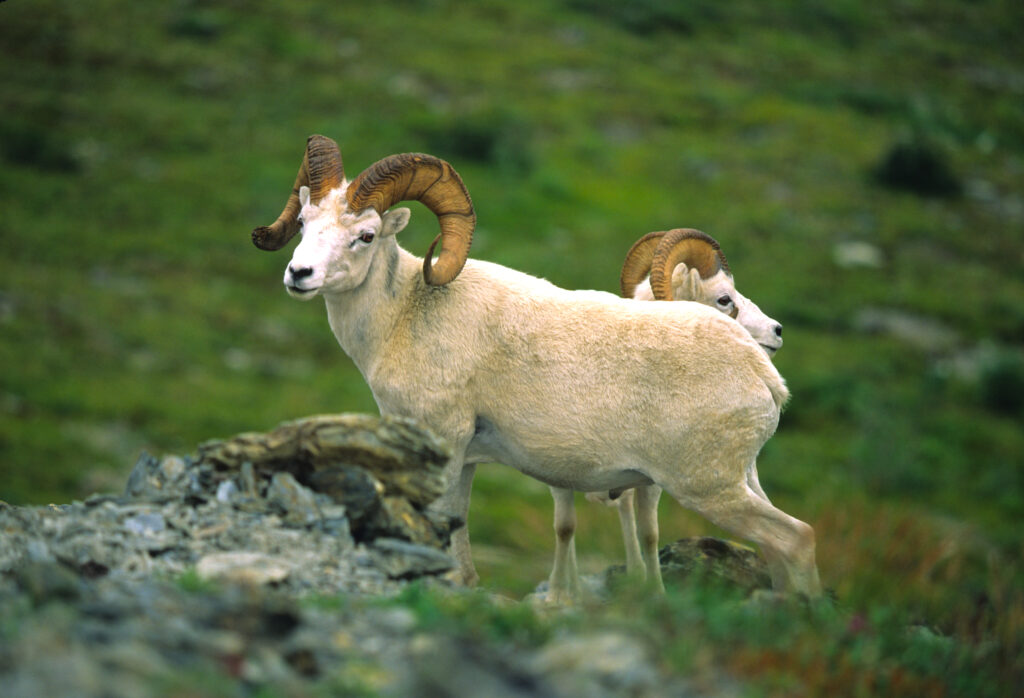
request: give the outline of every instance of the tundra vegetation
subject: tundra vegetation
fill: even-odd
[[[836,676],[869,691],[994,695],[1020,681],[1024,626],[1022,547],[1024,432],[1024,280],[1021,275],[1024,49],[1016,39],[1024,8],[1006,2],[856,3],[687,3],[671,11],[658,4],[578,0],[557,4],[423,0],[358,6],[359,23],[348,3],[169,3],[156,8],[120,0],[98,3],[0,2],[0,210],[4,212],[0,336],[0,498],[15,504],[56,502],[120,487],[140,450],[187,454],[197,443],[315,413],[375,411],[371,393],[323,323],[323,308],[297,305],[280,290],[280,259],[252,253],[245,234],[254,220],[273,219],[295,167],[295,143],[311,133],[334,134],[351,162],[371,163],[383,153],[425,151],[456,164],[480,214],[472,255],[574,287],[615,292],[623,251],[643,232],[683,226],[712,231],[741,275],[743,292],[786,326],[786,349],[773,358],[794,396],[758,462],[763,484],[775,503],[815,527],[821,582],[835,593],[843,622],[817,623],[785,613],[754,625],[700,591],[670,589],[666,598],[619,608],[623,622],[661,629],[663,660],[684,667],[723,665],[768,693],[802,685],[822,693]],[[470,510],[477,568],[493,588],[520,597],[546,576],[551,558],[551,503],[547,488],[507,468],[480,467]],[[578,559],[584,574],[621,558],[619,525],[600,508],[579,506]],[[718,532],[670,502],[660,509],[661,540]],[[437,229],[431,215],[415,203],[413,222],[401,235],[408,249],[425,250]],[[426,595],[407,598],[429,622],[447,623],[446,604]]]

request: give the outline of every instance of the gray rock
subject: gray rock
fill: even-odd
[[[124,524],[125,529],[134,534],[139,535],[147,535],[151,536],[155,534],[165,532],[166,526],[163,516],[158,513],[143,513],[125,519]]]
[[[444,490],[443,467],[450,457],[450,447],[439,437],[408,419],[354,414],[312,417],[284,423],[269,432],[241,434],[230,439],[209,441],[199,446],[200,461],[220,471],[238,471],[248,461],[256,472],[291,472],[302,484],[308,484],[313,473],[322,468],[346,465],[363,468],[382,483],[386,494],[405,497],[418,507],[423,507],[436,499]]]
[[[320,520],[321,514],[314,495],[312,491],[298,483],[290,473],[274,473],[267,491],[267,501],[283,513],[287,522],[298,525],[310,525]]]
[[[454,560],[448,555],[432,547],[389,538],[377,538],[371,547],[376,554],[377,566],[393,579],[406,579],[429,575],[441,574],[455,568]]]
[[[445,548],[450,532],[450,528],[446,529],[443,523],[439,523],[418,510],[407,500],[400,497],[387,496],[382,498],[380,505],[374,515],[367,520],[361,531],[361,538],[372,540],[379,538],[398,538],[419,544],[427,545],[437,548]]]
[[[397,689],[388,692],[393,695],[439,698],[461,698],[465,696],[486,696],[490,698],[546,698],[550,696],[575,696],[584,694],[556,692],[536,671],[531,671],[521,659],[508,653],[500,653],[482,643],[472,641],[466,638],[435,635],[417,635],[410,644],[405,672],[398,678]]]
[[[65,566],[53,561],[46,562],[30,561],[16,569],[14,577],[20,588],[27,593],[34,603],[39,604],[52,599],[71,600],[78,598],[81,592],[81,581],[79,575]]]
[[[156,471],[158,463],[157,459],[144,451],[139,457],[129,476],[124,493],[127,498],[141,498],[156,486]]]
[[[218,484],[215,497],[220,502],[225,503],[229,503],[239,490],[234,480],[229,479],[223,481]]]
[[[710,580],[735,587],[748,594],[757,589],[771,589],[771,582],[766,563],[753,549],[731,541],[709,537],[684,538],[659,549],[659,559],[665,583],[683,583],[692,579]]]
[[[694,537],[681,539],[659,549],[659,562],[663,579],[667,586],[687,584],[697,582],[718,584],[737,589],[746,597],[758,589],[771,590],[771,581],[766,564],[756,551],[739,543],[711,537]],[[595,585],[595,578],[583,578],[584,586],[597,596],[603,595],[609,586],[613,588],[625,578],[625,566],[619,565],[608,568],[599,578],[603,576],[603,584]],[[538,596],[542,596],[543,589],[538,587]]]
[[[241,491],[244,496],[254,498],[258,496],[255,475],[253,466],[251,462],[246,461],[241,464],[239,477],[241,484]]]
[[[360,467],[341,464],[332,464],[314,471],[309,478],[310,485],[314,490],[325,494],[335,501],[345,506],[354,528],[361,528],[363,524],[380,506],[380,500],[384,493],[384,486],[366,470]]]
[[[618,632],[606,632],[595,635],[563,637],[551,642],[532,659],[531,667],[549,680],[565,694],[585,696],[658,695],[662,679],[649,657],[649,652],[638,639]]]
[[[142,452],[130,474],[122,497],[128,499],[137,499],[155,501],[166,501],[177,496],[187,480],[187,467],[183,459],[176,456],[169,456],[160,461],[146,452]]]
[[[203,579],[257,586],[281,582],[287,578],[291,572],[291,567],[284,557],[268,555],[260,552],[242,551],[225,552],[208,554],[199,560],[196,566],[197,574]]]

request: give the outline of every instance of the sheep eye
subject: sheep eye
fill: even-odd
[[[731,297],[727,295],[724,295],[717,300],[717,303],[724,306],[729,305],[732,301]]]
[[[371,243],[374,239],[374,234],[370,232],[365,232],[360,235],[358,239],[362,242],[367,244]]]

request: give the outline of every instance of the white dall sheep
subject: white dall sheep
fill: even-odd
[[[737,291],[731,270],[719,244],[710,235],[694,229],[681,228],[663,232],[653,232],[642,237],[631,247],[624,261],[620,279],[620,286],[623,297],[641,300],[686,300],[698,302],[714,308],[738,321],[771,357],[782,347],[782,325],[762,312],[757,305]]]
[[[748,484],[758,450],[773,433],[788,392],[780,375],[748,332],[723,314],[699,304],[638,302],[595,292],[573,292],[497,264],[466,259],[476,216],[462,180],[447,162],[422,154],[394,155],[377,162],[352,181],[345,179],[339,149],[328,137],[312,136],[286,207],[272,226],[254,229],[253,240],[260,249],[279,250],[301,229],[302,237],[283,276],[287,291],[296,298],[324,297],[331,331],[366,379],[382,412],[416,419],[447,439],[453,447],[446,492],[435,504],[438,509],[466,518],[474,469],[480,462],[501,462],[555,487],[584,491],[616,491],[656,483],[682,504],[735,534],[760,545],[769,561],[774,588],[820,595],[812,528],[775,508]],[[394,236],[409,222],[409,209],[390,209],[401,200],[419,200],[438,216],[442,231],[422,260],[401,249]],[[453,552],[465,583],[477,581],[465,525],[453,535]],[[443,245],[436,264],[431,258],[438,240]]]
[[[701,303],[737,320],[771,357],[782,345],[782,325],[762,312],[758,306],[738,292],[730,268],[718,242],[699,230],[681,228],[649,233],[638,240],[630,249],[623,263],[620,284],[623,297],[641,300],[687,300]],[[624,492],[613,500],[607,493],[587,493],[587,499],[616,507],[618,513],[626,555],[626,572],[649,576],[643,565],[656,566],[658,533],[657,508],[660,490],[654,485]],[[556,534],[554,564],[549,581],[547,600],[553,603],[564,603],[579,593],[580,587],[574,545],[576,522],[573,491],[551,488],[555,503],[554,516]],[[751,469],[749,485],[763,494],[757,479],[756,470]],[[642,554],[638,534],[638,524],[646,548]],[[652,289],[652,276],[658,293]],[[634,491],[639,502],[634,503]]]

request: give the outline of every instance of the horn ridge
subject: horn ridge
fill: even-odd
[[[685,263],[689,267],[697,269],[702,279],[709,278],[723,269],[731,275],[727,262],[718,242],[704,232],[694,229],[682,228],[668,231],[658,244],[651,267],[650,280],[652,291],[657,300],[672,300],[671,278],[672,272],[678,264]]]
[[[711,236],[704,232],[697,229],[684,228],[669,231],[669,234],[677,234],[673,236],[674,240],[690,239],[699,240],[708,244],[713,249],[717,256],[722,269],[731,275],[731,270],[719,243]],[[666,246],[671,243],[665,242]]]
[[[476,217],[470,196],[460,176],[449,163],[434,156],[421,153],[404,153],[390,156],[375,163],[361,173],[349,186],[346,193],[350,209],[357,212],[372,206],[381,215],[399,201],[410,200],[420,201],[437,216],[442,234],[432,243],[423,265],[425,281],[432,285],[444,285],[454,279],[463,268],[471,243]],[[439,242],[442,248],[435,266],[431,259],[431,253]]]
[[[310,199],[313,204],[317,204],[332,190],[340,185],[344,179],[343,165],[339,147],[335,141],[322,135],[312,135],[307,141],[308,171],[308,184],[310,188]]]
[[[282,212],[270,226],[259,226],[252,231],[252,240],[255,246],[266,251],[280,250],[301,229],[297,218],[301,208],[299,198],[299,191],[302,186],[310,186],[311,202],[317,203],[344,180],[344,176],[340,152],[336,143],[332,139],[316,134],[308,137],[305,151],[289,197]]]
[[[627,252],[620,275],[620,287],[622,296],[626,298],[633,298],[636,288],[649,273],[655,250],[661,238],[665,235],[665,231],[657,231],[646,234],[636,241]]]

